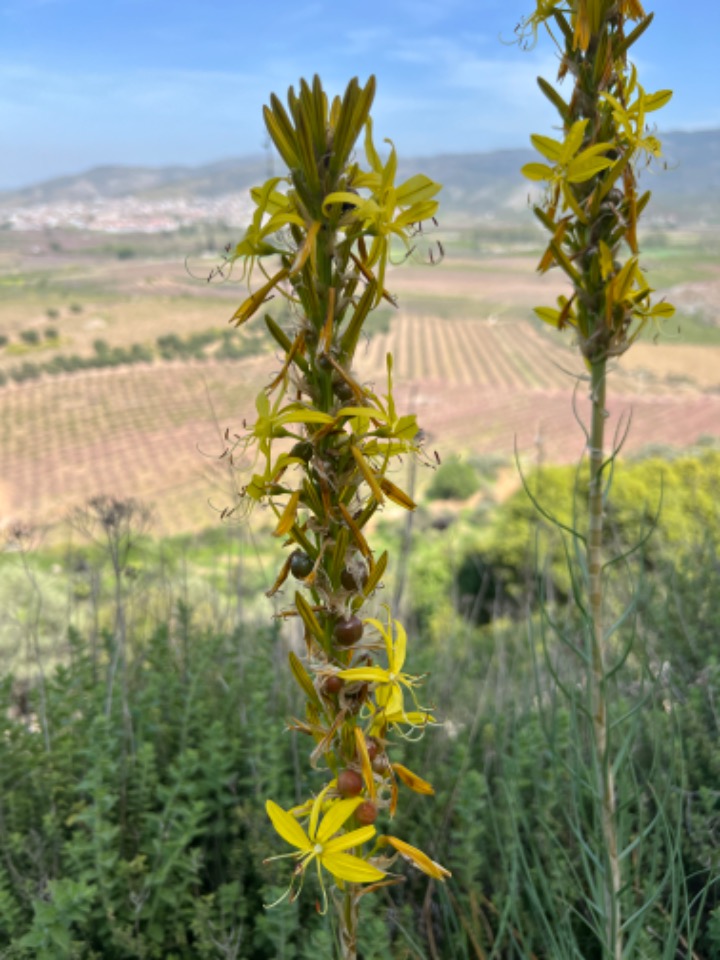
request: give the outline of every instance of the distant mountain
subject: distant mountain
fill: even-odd
[[[59,203],[84,202],[131,197],[141,199],[188,198],[219,195],[243,191],[266,176],[266,161],[260,157],[245,157],[217,162],[199,167],[173,166],[155,168],[113,165],[97,167],[81,174],[52,179],[16,191],[0,191],[0,208],[32,206]]]
[[[15,191],[0,192],[0,209],[79,202],[83,203],[132,197],[150,203],[173,199],[195,200],[245,192],[268,176],[269,157],[248,156],[196,167],[176,166],[156,168],[116,166],[98,167],[81,174],[54,179]],[[420,170],[443,183],[442,206],[445,218],[473,220],[515,220],[526,217],[527,198],[534,187],[518,173],[521,166],[534,157],[530,149],[466,154],[446,154],[401,160],[399,176],[406,176]],[[650,212],[653,219],[671,218],[679,223],[703,221],[720,224],[720,129],[690,133],[677,132],[664,135],[664,161],[653,165],[641,174],[643,185],[654,192],[654,201]]]

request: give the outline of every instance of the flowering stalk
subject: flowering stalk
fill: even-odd
[[[295,848],[296,866],[288,893],[297,897],[308,867],[315,863],[326,909],[324,870],[335,884],[342,957],[355,958],[358,903],[364,892],[393,881],[387,871],[398,854],[436,880],[449,873],[419,850],[392,836],[378,836],[373,822],[382,813],[395,814],[400,783],[420,793],[433,793],[427,782],[391,759],[392,732],[421,731],[434,718],[415,701],[419,678],[404,672],[407,635],[388,610],[385,621],[364,615],[386,570],[388,555],[376,556],[365,537],[369,520],[389,500],[411,511],[416,504],[388,475],[399,456],[421,454],[415,415],[399,415],[393,398],[392,357],[387,358],[387,393],[379,395],[358,380],[353,361],[367,315],[383,300],[395,302],[384,286],[393,236],[409,251],[422,221],[434,217],[440,185],[419,174],[396,186],[397,157],[393,145],[384,163],[375,148],[369,114],[375,91],[374,77],[363,88],[354,78],[342,97],[329,102],[318,78],[288,92],[287,109],[274,94],[264,112],[268,131],[290,174],[274,178],[251,191],[256,208],[252,223],[228,260],[240,262],[250,283],[259,269],[263,277],[232,317],[238,325],[250,319],[273,295],[289,302],[293,322],[287,331],[268,315],[264,320],[283,357],[280,371],[256,399],[258,417],[238,443],[243,452],[255,451],[255,469],[240,498],[246,506],[261,502],[276,515],[275,536],[282,539],[289,553],[268,595],[297,582],[282,617],[299,619],[304,633],[304,657],[289,653],[291,673],[305,695],[305,714],[289,725],[312,739],[311,765],[325,776],[317,795],[288,811],[269,799],[266,810],[278,834]],[[361,166],[352,153],[363,131],[367,166]],[[264,266],[268,258],[277,262],[271,271]]]
[[[552,237],[537,269],[561,268],[571,283],[572,295],[559,297],[557,308],[536,307],[537,316],[558,329],[572,326],[590,375],[591,426],[588,435],[590,476],[587,548],[588,680],[595,774],[603,845],[598,861],[603,895],[604,956],[622,960],[624,945],[621,906],[623,851],[618,849],[618,815],[614,777],[614,757],[608,713],[609,649],[603,622],[603,582],[604,546],[603,503],[605,481],[603,473],[607,465],[605,429],[608,360],[625,352],[647,323],[671,317],[675,309],[667,303],[650,304],[651,289],[639,265],[637,222],[650,197],[649,191],[638,196],[636,168],[640,159],[661,155],[660,141],[645,128],[646,115],[662,107],[672,96],[667,89],[649,95],[638,82],[636,69],[628,63],[627,52],[653,21],[638,0],[537,0],[536,10],[520,27],[536,38],[538,28],[545,24],[560,53],[559,81],[569,74],[574,84],[568,101],[542,77],[537,83],[560,114],[564,133],[561,140],[535,134],[530,139],[544,161],[527,164],[522,171],[530,180],[547,183],[545,198],[533,211]]]

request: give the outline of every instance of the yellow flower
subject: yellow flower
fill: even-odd
[[[360,857],[344,852],[352,848],[360,846],[374,837],[376,832],[374,826],[366,826],[350,832],[337,835],[346,822],[364,801],[362,797],[341,800],[331,805],[320,822],[319,818],[325,792],[324,790],[313,802],[307,833],[293,816],[271,800],[266,801],[266,810],[275,829],[283,839],[298,850],[284,856],[292,856],[298,860],[293,879],[298,876],[303,877],[309,864],[316,862],[322,891],[325,898],[321,867],[327,869],[337,880],[358,883],[376,882],[387,874]],[[292,890],[293,882],[280,901]],[[274,856],[268,860],[279,859]]]
[[[407,638],[406,632],[400,621],[394,621],[396,634],[394,640],[392,622],[389,618],[386,629],[379,620],[368,618],[364,622],[376,628],[384,639],[388,664],[387,669],[375,666],[357,667],[339,671],[337,675],[347,682],[367,682],[376,684],[374,695],[378,707],[389,715],[404,714],[403,686],[410,690],[420,679],[402,672],[406,656]]]
[[[390,237],[397,236],[408,250],[412,249],[410,239],[418,223],[434,216],[439,204],[434,198],[442,186],[421,174],[415,175],[396,187],[397,157],[393,142],[386,140],[391,147],[387,162],[383,164],[374,146],[372,135],[372,121],[368,118],[366,122],[365,152],[372,168],[371,172],[356,170],[352,180],[352,190],[335,191],[325,197],[322,208],[326,214],[334,205],[350,206],[352,212],[345,217],[349,224],[361,224],[363,233],[373,238],[369,255],[363,259],[366,269],[378,264],[376,306],[383,295],[385,273],[390,254]],[[372,196],[362,197],[355,190],[366,188]]]

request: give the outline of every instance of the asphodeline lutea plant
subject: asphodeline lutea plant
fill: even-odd
[[[411,252],[425,222],[435,217],[439,184],[420,174],[397,184],[397,158],[392,142],[383,161],[374,144],[370,110],[376,86],[372,77],[364,87],[352,79],[342,98],[329,100],[317,77],[288,91],[287,108],[274,94],[264,112],[269,135],[290,172],[251,191],[256,210],[246,233],[228,259],[241,264],[252,291],[231,318],[237,325],[247,322],[272,296],[289,305],[290,323],[285,329],[267,313],[264,320],[282,355],[280,369],[256,400],[257,417],[231,451],[254,457],[252,473],[234,510],[261,503],[275,515],[274,535],[282,540],[289,553],[269,593],[289,592],[282,616],[300,621],[305,643],[300,655],[289,653],[291,673],[305,696],[305,715],[290,721],[290,726],[313,740],[310,762],[321,780],[312,798],[288,810],[269,798],[266,811],[279,836],[294,848],[295,867],[287,893],[297,897],[308,868],[314,864],[320,881],[322,911],[327,907],[326,883],[330,883],[338,911],[342,957],[355,958],[358,901],[364,893],[397,880],[390,870],[396,857],[402,857],[434,879],[443,880],[449,872],[416,847],[389,834],[378,835],[374,821],[394,815],[402,785],[423,795],[434,792],[426,781],[392,759],[392,737],[419,735],[435,718],[418,701],[419,678],[405,672],[407,632],[388,610],[379,620],[375,595],[387,566],[387,553],[377,557],[366,539],[367,523],[388,500],[410,511],[416,504],[390,477],[399,458],[422,455],[416,416],[398,413],[393,394],[392,357],[387,357],[387,392],[379,393],[359,379],[353,362],[367,316],[382,300],[395,303],[385,284],[388,263]],[[363,136],[366,164],[355,158],[356,143]]]
[[[551,238],[538,266],[541,273],[555,267],[568,277],[570,292],[558,298],[557,307],[536,307],[536,314],[557,329],[572,328],[589,372],[591,421],[587,434],[590,475],[589,498],[589,527],[586,538],[586,662],[595,786],[603,848],[593,854],[601,898],[596,911],[603,956],[619,960],[625,955],[621,900],[626,888],[622,873],[630,850],[619,849],[612,732],[619,733],[607,716],[613,651],[603,624],[603,524],[604,474],[615,455],[605,456],[607,361],[624,353],[646,325],[672,316],[675,308],[664,302],[651,303],[652,290],[639,262],[638,220],[651,195],[638,192],[638,168],[661,154],[660,140],[646,127],[647,117],[670,100],[670,90],[648,93],[639,82],[636,69],[628,61],[628,52],[653,21],[638,0],[538,0],[535,11],[519,26],[521,36],[536,40],[538,29],[544,25],[559,50],[559,82],[568,77],[571,87],[567,97],[544,78],[537,79],[541,89],[560,114],[562,136],[533,135],[530,139],[542,158],[522,168],[526,178],[546,185],[545,195],[533,210]]]

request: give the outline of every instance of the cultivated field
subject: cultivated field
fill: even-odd
[[[239,430],[244,417],[253,416],[253,397],[278,365],[268,348],[266,355],[220,361],[209,347],[204,359],[162,360],[45,376],[0,387],[0,515],[5,524],[15,520],[51,525],[63,519],[71,507],[100,492],[135,497],[154,505],[160,533],[197,529],[217,522],[216,512],[231,500],[233,483],[224,461],[218,462],[224,428]],[[448,258],[437,268],[412,262],[392,270],[387,284],[400,298],[388,331],[371,337],[361,357],[360,375],[382,389],[386,352],[393,351],[400,403],[417,411],[432,447],[441,453],[496,454],[511,461],[515,445],[527,462],[575,459],[581,451],[569,397],[577,383],[577,410],[582,416],[584,397],[583,372],[570,343],[533,319],[531,306],[553,302],[558,281],[534,274],[538,253],[525,246],[471,255],[461,234],[447,240]],[[139,345],[151,352],[158,336],[222,331],[245,288],[237,282],[210,285],[188,273],[179,249],[187,243],[191,272],[202,278],[214,262],[203,254],[206,237],[111,240],[90,234],[49,237],[6,233],[0,244],[0,331],[9,341],[0,350],[0,373],[7,375],[22,362],[45,363],[70,353],[89,358],[99,337],[112,348]],[[720,437],[720,275],[715,237],[685,235],[674,244],[650,248],[645,262],[652,282],[679,307],[679,315],[656,339],[644,337],[614,371],[612,422],[631,412],[633,420],[627,450],[658,444],[685,445]],[[27,330],[38,331],[33,343],[22,338]]]

